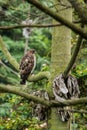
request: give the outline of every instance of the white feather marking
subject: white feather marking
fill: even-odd
[[[34,58],[34,65],[31,72],[32,74],[34,70],[36,65],[36,58],[35,54],[33,54]]]

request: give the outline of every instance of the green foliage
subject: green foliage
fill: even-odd
[[[82,77],[87,76],[87,59],[86,61],[87,53],[87,46],[86,41],[83,41],[82,46],[77,59],[76,64],[75,62],[75,67],[72,72],[73,72],[74,75],[79,78],[80,77]],[[77,37],[73,39],[72,42],[74,44],[76,43],[77,39]],[[74,46],[75,46],[76,45],[74,45]]]
[[[48,31],[48,34],[43,33],[43,30],[37,31],[39,30],[35,30],[35,33],[34,31],[31,37],[30,42],[31,42],[30,47],[34,48],[39,52],[37,53],[41,56],[48,55],[46,54],[50,53],[50,48],[51,42],[49,38],[48,40],[48,38],[50,34]]]
[[[77,72],[80,76],[84,76],[87,75],[87,67],[86,69],[84,65],[80,65],[79,67],[78,65]]]
[[[78,65],[74,71],[73,72],[76,77],[78,77],[87,76],[87,66],[86,65],[87,63],[83,63],[83,64]]]
[[[3,103],[5,104],[0,105],[0,117],[4,117],[4,119],[7,115],[8,117],[10,113],[9,110],[11,108],[11,104],[7,103]]]
[[[33,118],[35,117],[31,118],[32,116],[31,112],[32,108],[29,104],[29,102],[28,101],[24,101],[24,99],[16,96],[16,95],[6,94],[8,95],[4,94],[4,96],[2,93],[2,98],[3,96],[2,101],[4,97],[5,100],[2,102],[5,104],[1,104],[0,107],[0,130],[4,130],[4,129],[8,130],[12,129],[10,130],[18,130],[22,129],[20,130],[27,128],[30,130],[34,128],[35,129],[37,123],[38,123],[37,119]],[[9,97],[7,96],[9,95]]]
[[[26,19],[28,15],[29,11],[29,7],[30,8],[28,3],[26,2],[21,2],[21,0],[16,1],[18,0],[15,1],[11,0],[5,0],[7,1],[2,2],[4,1],[0,1],[1,9],[1,10],[4,15],[3,19],[2,19],[0,24],[2,25],[6,24],[4,25],[9,25],[10,23],[10,25],[14,23],[15,24],[22,22],[22,20]],[[5,22],[6,21],[8,22]]]
[[[32,36],[30,38],[30,46],[29,44],[30,48],[34,48],[36,50],[37,56],[37,68],[38,70],[42,70],[43,66],[43,64],[46,64],[48,67],[50,63],[50,59],[51,49],[50,51],[51,43],[51,35],[49,31],[42,29],[38,30],[36,28],[34,32],[33,30]]]
[[[87,118],[87,114],[82,113],[84,114],[75,113],[74,116],[75,124],[78,124],[76,126],[76,130],[78,129],[81,130],[86,130],[87,128],[86,124]],[[84,110],[84,108],[82,109],[83,110]],[[82,108],[82,106],[80,107]],[[84,124],[84,125],[83,126],[83,124]],[[80,109],[80,110],[81,110],[81,109]]]
[[[82,46],[81,48],[75,64],[73,70],[72,68],[72,73],[78,80],[79,85],[80,89],[80,97],[84,97],[87,96],[87,83],[86,85],[87,77],[87,57],[86,59],[87,55],[87,44],[83,42],[87,42],[85,41],[83,41]],[[87,128],[86,123],[87,123],[86,119],[87,121],[87,114],[74,113],[76,114],[74,114],[74,118],[73,121],[74,119],[74,124],[72,124],[72,130],[74,129],[75,130],[86,130]],[[86,105],[80,105],[74,108],[78,110],[78,111],[81,110],[87,110],[87,109]],[[77,41],[77,36],[74,36],[72,40],[72,43],[74,46],[72,49],[73,52],[73,48],[74,48]]]

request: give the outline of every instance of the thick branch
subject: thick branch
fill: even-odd
[[[78,13],[78,14],[82,21],[87,23],[87,5],[82,3],[84,2],[80,0],[68,0],[74,8]]]
[[[7,93],[5,92],[15,94],[23,97],[31,101],[34,101],[36,103],[40,103],[48,107],[54,107],[69,106],[81,104],[87,104],[87,97],[78,99],[68,100],[62,102],[62,103],[54,101],[47,101],[41,98],[39,98],[35,96],[33,96],[29,94],[22,91],[20,91],[17,89],[15,88],[17,87],[12,87],[14,86],[10,87],[6,86],[6,87],[2,85],[0,85],[0,91],[3,92]]]
[[[64,74],[65,79],[66,78],[73,65],[74,64],[77,57],[78,53],[79,52],[82,41],[82,37],[80,36],[79,35],[78,39],[75,49],[69,63],[65,70],[63,76]]]
[[[82,36],[82,37],[87,39],[87,34],[79,27],[78,27],[69,21],[63,18],[59,15],[57,15],[59,14],[55,12],[50,9],[44,5],[40,4],[41,3],[36,0],[25,0],[29,3],[32,4],[42,11],[47,14],[53,18],[66,26],[71,29],[76,33],[77,33]]]
[[[19,89],[16,87],[7,85],[5,88],[5,86],[0,84],[0,91],[2,92],[15,94],[25,98],[31,101],[33,101],[37,103],[40,103],[44,105],[49,106],[49,102],[35,96],[33,96],[20,90],[20,87]]]
[[[39,72],[38,74],[29,76],[28,80],[32,82],[32,81],[35,82],[39,80],[43,80],[41,79],[45,78],[49,79],[50,77],[50,72],[46,71],[42,71],[44,72]]]

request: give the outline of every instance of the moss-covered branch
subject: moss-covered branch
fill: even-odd
[[[67,77],[67,76],[73,65],[74,64],[77,57],[78,53],[79,52],[82,41],[82,37],[80,36],[79,35],[77,43],[72,56],[68,65],[65,70],[63,75],[65,76],[63,77]]]
[[[0,85],[0,91],[2,92],[15,94],[19,96],[21,96],[27,99],[28,100],[33,101],[37,103],[40,103],[48,107],[56,107],[65,106],[69,106],[81,104],[87,104],[87,97],[78,99],[68,100],[62,102],[62,103],[54,101],[47,101],[41,98],[39,98],[35,96],[33,96],[29,94],[19,90],[18,88],[11,86],[10,87],[8,86]]]
[[[41,103],[42,105],[42,103],[47,106],[49,106],[49,105],[48,101],[46,101],[40,98],[38,98],[35,96],[29,94],[20,90],[20,86],[18,89],[18,87],[6,85],[7,86],[3,85],[0,84],[0,92],[4,92],[2,93],[6,92],[4,93],[10,93],[18,95],[27,99],[31,101],[33,101],[37,103]]]
[[[66,19],[62,17],[59,15],[57,15],[59,14],[55,12],[44,5],[40,4],[41,3],[36,0],[25,0],[29,3],[32,4],[39,9],[50,16],[64,25],[71,29],[76,33],[80,35],[84,38],[87,39],[87,35],[83,30],[83,29],[75,25]]]
[[[4,44],[2,39],[0,35],[0,48],[4,54],[11,65],[17,70],[19,70],[19,65],[15,59],[15,58],[11,56],[11,55],[7,49],[5,44]]]
[[[28,80],[31,81],[36,82],[34,81],[43,80],[41,79],[45,78],[49,79],[50,77],[50,72],[46,71],[42,71],[44,72],[39,72],[38,74],[29,76]]]

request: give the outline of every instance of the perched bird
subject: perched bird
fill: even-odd
[[[20,63],[20,68],[19,66],[20,72],[20,77],[21,79],[20,84],[26,84],[26,81],[28,77],[33,71],[36,65],[36,62],[35,51],[36,50],[32,49],[28,51],[27,51],[23,58],[22,59]]]

